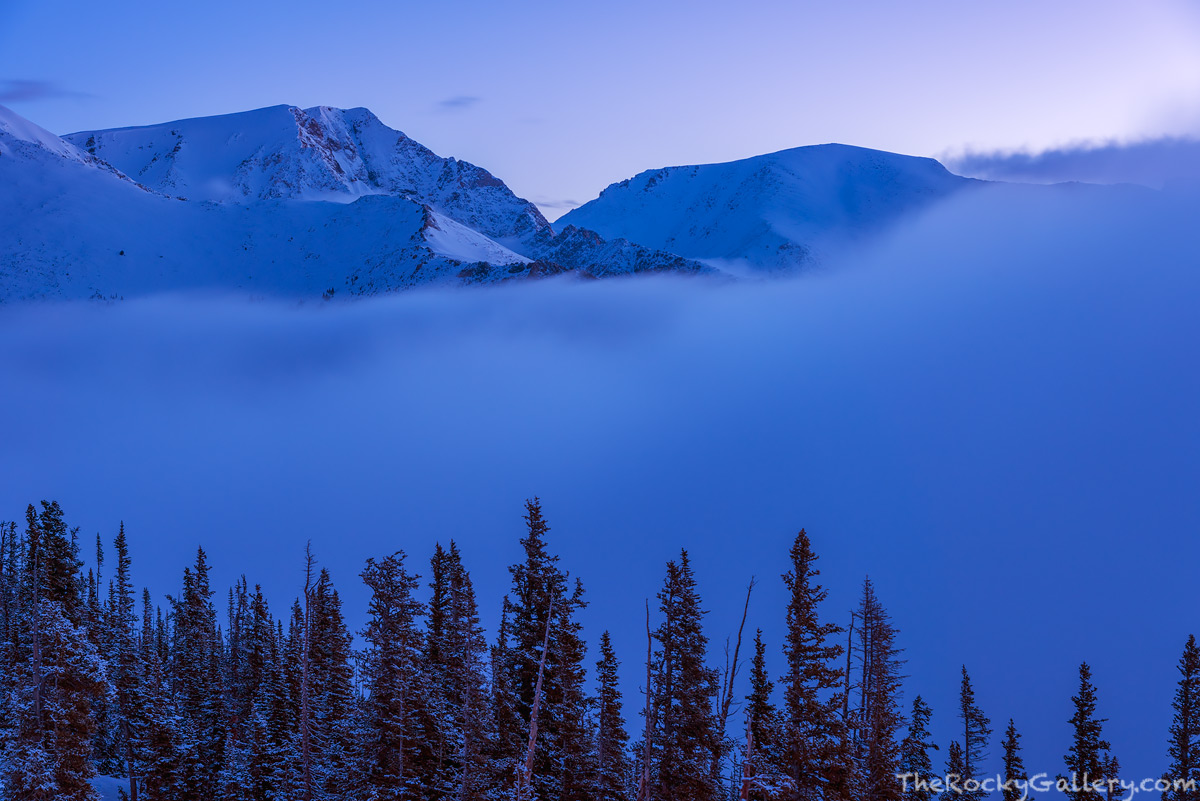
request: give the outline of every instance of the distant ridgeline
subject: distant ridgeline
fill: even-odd
[[[83,132],[59,138],[0,106],[0,300],[134,297],[157,292],[203,290],[314,299],[372,294],[417,286],[490,283],[564,273],[592,277],[645,272],[698,273],[710,269],[697,262],[568,226],[553,230],[538,209],[484,169],[452,158],[443,159],[403,134],[384,125],[368,110],[277,106],[256,111],[135,128]]]
[[[897,775],[961,775],[969,801],[986,795],[970,788],[993,732],[963,668],[957,716],[963,735],[933,764],[929,706],[917,695],[908,711],[899,709],[901,653],[893,624],[868,579],[848,631],[824,617],[815,553],[803,530],[787,555],[784,674],[769,676],[761,633],[744,640],[745,614],[724,673],[709,667],[701,601],[686,550],[667,564],[653,629],[647,607],[647,656],[632,668],[646,683],[642,725],[629,727],[618,680],[619,663],[605,631],[590,683],[578,613],[585,601],[581,582],[571,582],[548,546],[548,525],[536,499],[526,502],[524,560],[513,566],[499,631],[489,644],[481,627],[472,582],[455,545],[434,548],[425,592],[403,551],[367,561],[360,575],[371,593],[366,624],[356,649],[330,577],[308,551],[301,597],[279,616],[245,579],[229,590],[222,617],[212,600],[207,557],[201,549],[166,609],[135,593],[124,526],[115,537],[113,562],[105,562],[98,539],[95,567],[84,572],[76,537],[57,502],[28,507],[24,525],[0,525],[0,797],[7,799],[90,799],[101,774],[127,798],[149,801],[229,801],[249,799],[534,799],[538,801],[781,799],[931,801],[935,790],[898,780]],[[1200,768],[1200,652],[1191,638],[1182,656],[1167,776],[1193,779]],[[1103,782],[1118,772],[1096,712],[1096,693],[1086,663],[1079,668],[1073,743],[1064,771]],[[1025,780],[1018,732],[1010,720],[1003,737],[1005,780]],[[749,694],[731,706],[743,648],[749,657]],[[1068,791],[1073,801],[1100,796]],[[1170,790],[1168,801],[1195,797]]]
[[[793,272],[820,263],[824,256],[978,182],[952,175],[936,161],[840,145],[805,147],[730,163],[649,171],[611,187],[552,226],[535,207],[482,167],[436,154],[362,109],[280,107],[141,127],[79,132],[60,138],[0,106],[0,301],[47,299],[118,299],[163,292],[201,291],[311,299],[367,295],[419,286],[479,284],[563,274],[592,278],[651,273],[733,275]]]

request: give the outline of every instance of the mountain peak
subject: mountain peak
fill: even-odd
[[[233,114],[180,120],[148,126],[77,132],[65,139],[156,191],[178,198],[243,203],[264,200],[323,200],[347,203],[365,195],[384,194],[420,199],[447,215],[509,246],[550,226],[535,206],[515,196],[505,184],[486,170],[468,162],[441,157],[403,133],[387,126],[367,108],[275,106]]]
[[[646,247],[661,249],[737,272],[753,269],[791,269],[816,262],[827,249],[886,225],[905,214],[973,183],[951,173],[935,160],[834,143],[799,147],[725,163],[670,167],[645,171],[606,188],[598,198],[562,216],[560,223],[593,229],[608,239],[623,238]]]

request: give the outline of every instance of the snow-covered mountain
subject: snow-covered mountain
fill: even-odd
[[[803,147],[729,163],[655,169],[606,188],[598,198],[565,215],[553,228],[539,210],[482,167],[436,154],[363,109],[278,107],[146,126],[74,133],[60,138],[0,106],[0,299],[122,297],[161,291],[204,289],[305,297],[375,293],[428,284],[484,283],[567,272],[596,277],[656,271],[691,273],[789,270],[820,262],[823,256],[979,182],[953,175],[936,161],[841,145]]]
[[[183,120],[151,126],[74,133],[64,137],[67,141],[114,166],[141,183],[168,196],[196,200],[247,202],[282,199],[350,202],[362,196],[384,194],[417,200],[493,239],[514,246],[549,226],[536,206],[515,196],[504,183],[480,167],[452,158],[442,158],[400,132],[387,127],[367,109],[298,108],[281,105],[248,112]]]
[[[567,269],[593,271],[603,262],[602,273],[666,270],[698,271],[701,266],[628,244],[594,241],[586,248],[577,235],[558,236],[535,205],[516,196],[503,182],[481,167],[453,158],[443,158],[401,132],[387,127],[369,109],[299,108],[281,105],[242,113],[186,120],[158,125],[70,134],[65,139],[167,196],[225,202],[283,199],[351,202],[362,196],[381,194],[413,200],[531,260],[550,262]]]
[[[978,182],[951,174],[938,161],[843,145],[832,144],[797,148],[732,162],[651,170],[606,188],[598,198],[564,215],[558,223],[580,226],[610,238],[617,237],[733,271],[787,269],[815,263],[823,253],[876,231],[910,213]]]
[[[705,266],[673,255],[568,229],[557,235],[538,210],[481,167],[442,158],[376,119],[368,110],[278,108],[143,127],[78,133],[59,138],[0,106],[0,299],[123,297],[162,291],[205,289],[267,295],[367,294],[433,283],[483,283],[572,271],[590,275],[666,270],[701,273]]]

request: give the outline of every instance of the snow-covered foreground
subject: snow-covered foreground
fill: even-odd
[[[56,497],[87,537],[127,524],[137,581],[168,594],[202,542],[214,564],[213,585],[224,588],[246,569],[281,609],[298,592],[304,540],[333,574],[354,623],[364,614],[363,559],[404,548],[423,561],[435,540],[459,542],[493,632],[522,529],[521,499],[541,494],[562,565],[587,585],[586,634],[593,646],[603,626],[612,629],[630,709],[636,708],[644,600],[659,588],[664,562],[686,546],[692,554],[714,646],[734,630],[746,579],[759,576],[749,622],[777,645],[783,627],[781,573],[787,547],[801,525],[814,537],[834,619],[849,614],[863,574],[870,574],[908,649],[906,689],[931,701],[938,742],[954,737],[959,664],[969,665],[983,709],[998,723],[1014,717],[1024,733],[1030,772],[1061,770],[1075,666],[1091,661],[1109,734],[1126,773],[1140,777],[1162,772],[1176,659],[1187,633],[1200,627],[1188,568],[1200,559],[1195,478],[1200,472],[1200,331],[1195,200],[1140,191],[1098,193],[1066,187],[966,195],[835,269],[804,280],[723,285],[664,277],[584,284],[554,281],[467,293],[421,292],[357,303],[306,306],[165,296],[108,306],[7,307],[0,317],[0,418],[6,421],[0,472],[0,515],[17,517],[29,501]]]

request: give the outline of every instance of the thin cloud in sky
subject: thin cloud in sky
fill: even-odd
[[[476,105],[482,101],[480,97],[465,95],[459,95],[442,100],[437,104],[439,109],[443,111],[456,111],[468,109]]]
[[[1053,183],[1073,181],[1108,184],[1131,183],[1160,188],[1200,181],[1200,137],[1161,137],[1129,142],[1084,142],[1038,152],[1020,151],[967,152],[943,158],[951,170],[967,176],[996,180],[1037,183]]]
[[[537,206],[545,208],[545,207],[559,209],[572,209],[582,205],[582,201],[566,198],[552,198],[540,197],[532,200]]]
[[[87,93],[70,90],[48,81],[24,79],[7,79],[0,81],[0,103],[30,102],[58,98],[74,98],[79,99],[92,97]]]

